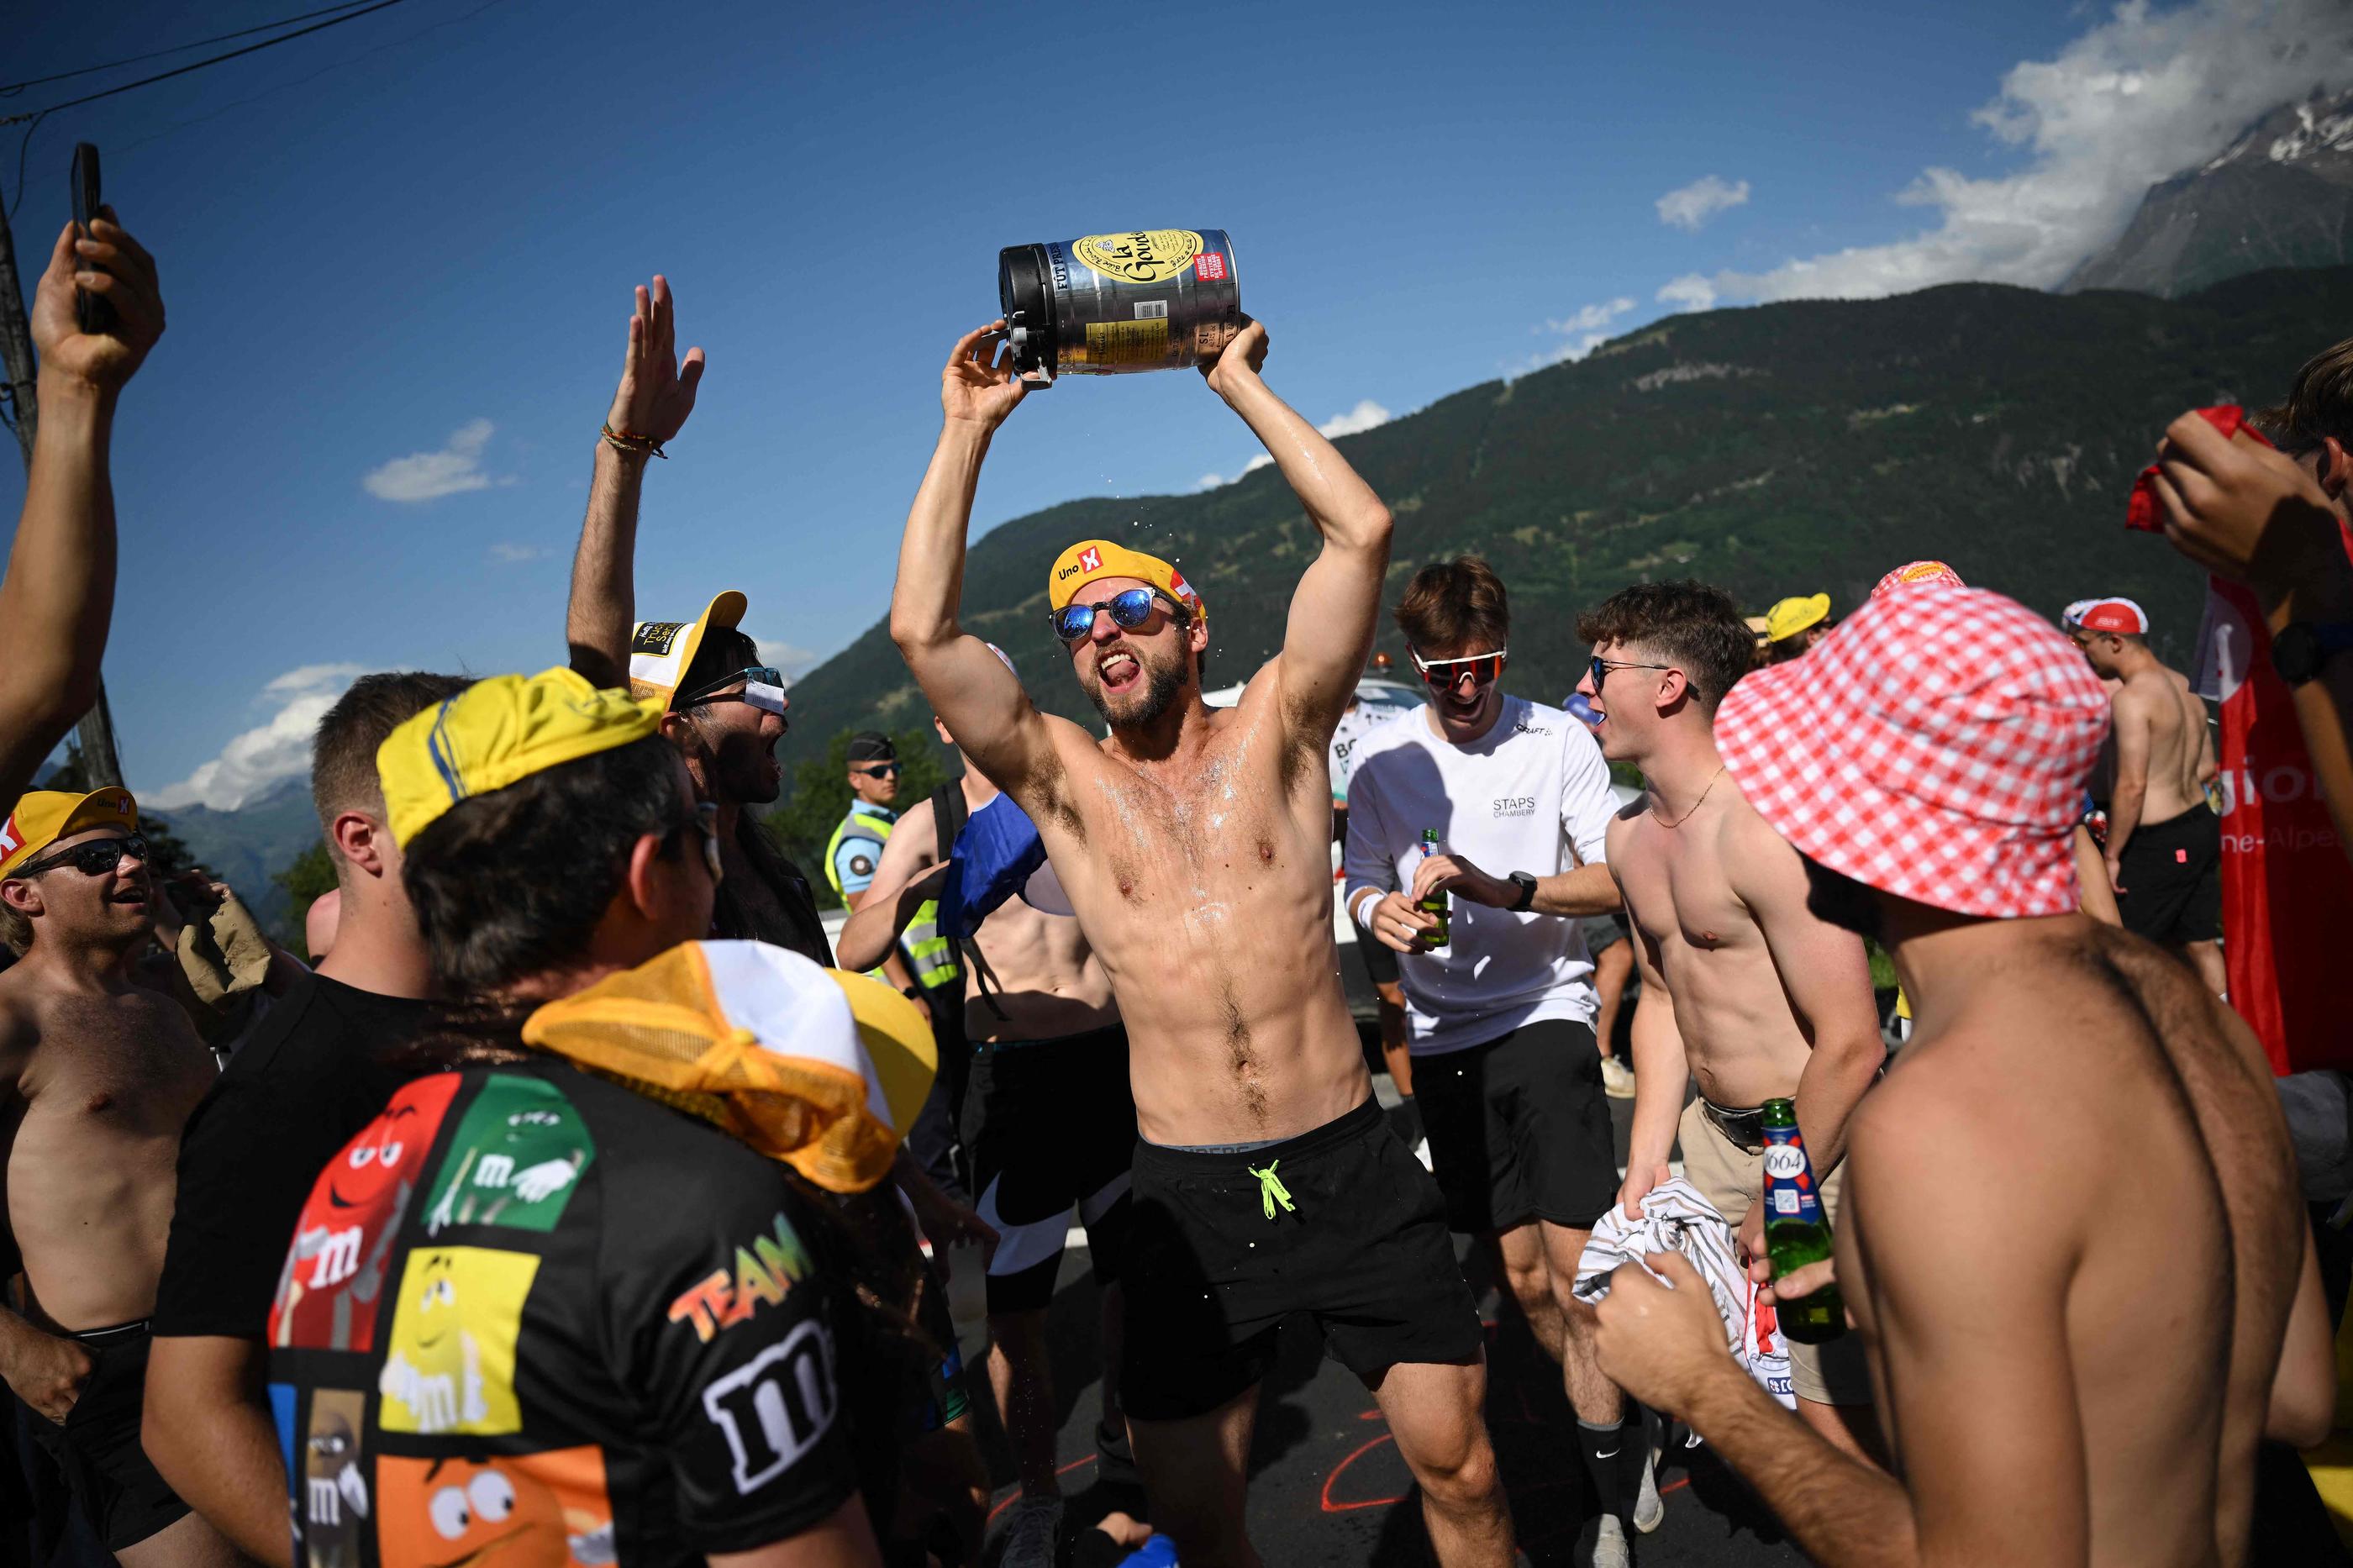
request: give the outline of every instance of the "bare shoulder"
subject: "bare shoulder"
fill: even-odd
[[[1949,1255],[1965,1237],[2000,1235],[2003,1244],[1989,1250],[1960,1247],[1977,1267],[2013,1278],[2071,1256],[2089,1223],[2096,1183],[2073,1187],[2049,1166],[2054,1149],[2064,1162],[2064,1120],[2019,1103],[2025,1096],[1988,1099],[1989,1031],[1960,1031],[1941,1040],[1944,1050],[1910,1055],[1862,1099],[1846,1129],[1846,1210],[1879,1264],[1873,1278],[1885,1279],[1887,1255],[1921,1249]],[[2071,1216],[2049,1194],[2073,1190],[2083,1193],[2082,1212]]]
[[[1736,893],[1747,902],[1775,901],[1794,892],[1801,898],[1807,886],[1802,857],[1736,789],[1717,823],[1716,842],[1726,877]]]

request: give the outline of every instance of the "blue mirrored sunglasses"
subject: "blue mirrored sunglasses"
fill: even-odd
[[[1107,611],[1117,627],[1133,631],[1146,623],[1157,600],[1165,600],[1180,621],[1186,616],[1182,605],[1154,588],[1136,588],[1122,592],[1106,600],[1091,604],[1073,601],[1050,616],[1057,637],[1066,644],[1075,644],[1092,636],[1097,615]]]

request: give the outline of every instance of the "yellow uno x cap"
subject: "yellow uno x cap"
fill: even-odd
[[[522,1040],[713,1124],[831,1192],[867,1192],[887,1176],[900,1142],[925,1101],[937,1066],[931,1028],[914,1004],[883,983],[827,968],[775,946],[751,942],[688,942],[639,966],[537,1010],[524,1024]]]
[[[101,827],[120,827],[127,833],[136,831],[138,816],[135,801],[127,789],[109,787],[84,794],[64,791],[30,790],[18,800],[13,812],[0,825],[0,877],[8,876],[61,838]]]
[[[600,752],[656,733],[662,711],[659,700],[634,699],[619,689],[598,689],[570,668],[555,668],[533,677],[509,675],[487,679],[416,715],[394,730],[376,752],[378,773],[395,840],[405,849],[417,834],[459,801],[501,790],[539,771]]]
[[[1827,619],[1831,605],[1831,597],[1826,592],[1808,596],[1790,596],[1777,602],[1768,610],[1767,616],[1768,641],[1779,642]]]
[[[733,628],[739,626],[747,608],[746,596],[738,590],[724,590],[712,598],[701,616],[688,623],[638,622],[632,630],[628,671],[629,694],[638,699],[658,698],[666,712],[707,632],[713,627]]]
[[[1058,612],[1070,603],[1079,587],[1098,577],[1129,577],[1155,585],[1186,606],[1194,619],[1205,624],[1208,615],[1205,602],[1172,563],[1152,555],[1130,550],[1105,540],[1083,540],[1065,550],[1054,563],[1050,575],[1050,609]]]

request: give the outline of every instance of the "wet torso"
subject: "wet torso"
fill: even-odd
[[[1628,916],[1666,982],[1674,1018],[1699,1094],[1725,1108],[1754,1108],[1768,1098],[1793,1096],[1811,1050],[1788,999],[1762,931],[1736,889],[1733,868],[1746,833],[1770,832],[1728,776],[1720,776],[1704,800],[1676,827],[1664,826],[1639,800],[1610,826],[1609,862],[1624,895]]]
[[[1131,1041],[1131,1074],[1142,1136],[1161,1144],[1237,1142],[1289,1137],[1338,1118],[1368,1096],[1370,1082],[1339,984],[1331,921],[1330,808],[1324,742],[1290,742],[1276,707],[1275,681],[1254,681],[1239,707],[1208,713],[1206,742],[1161,763],[1133,763],[1072,729],[1058,748],[1060,769],[1025,805],[1039,826],[1061,882],[1112,987]]]
[[[2303,1234],[2295,1169],[2269,1075],[2188,971],[2139,941],[2071,916],[1982,979],[1957,1017],[1919,1036],[1857,1117],[1897,1117],[1922,1099],[1977,1106],[1969,1147],[1952,1150],[1954,1160],[1982,1175],[1989,1201],[2015,1207],[2019,1225],[2060,1232],[2073,1259],[2059,1310],[2084,1447],[2093,1565],[2232,1563],[2242,1558],[2252,1504],[2253,1458],[2300,1262]],[[1883,1392],[1904,1386],[1871,1282],[1873,1172],[1864,1129],[1851,1146],[1848,1227],[1838,1237],[1840,1274]],[[1880,1405],[1898,1457],[1954,1435],[1902,1430],[1900,1394]],[[2002,1356],[1999,1312],[1989,1315],[1983,1354]]]
[[[0,1111],[0,1156],[5,1156],[7,1215],[37,1317],[61,1329],[82,1331],[144,1318],[152,1309],[174,1205],[175,1164],[183,1124],[216,1077],[216,1066],[182,1011],[161,996],[128,984],[63,986],[41,967],[26,963],[0,976],[0,1073],[14,1090]]]

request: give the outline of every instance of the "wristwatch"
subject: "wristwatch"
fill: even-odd
[[[2284,627],[2272,640],[2271,658],[2274,672],[2290,687],[2301,686],[2316,677],[2333,656],[2353,649],[2353,623],[2340,622],[2327,623],[2295,622]]]
[[[1532,873],[1515,870],[1508,874],[1508,880],[1518,889],[1518,897],[1509,908],[1512,912],[1528,912],[1532,908],[1537,887],[1538,879]]]

